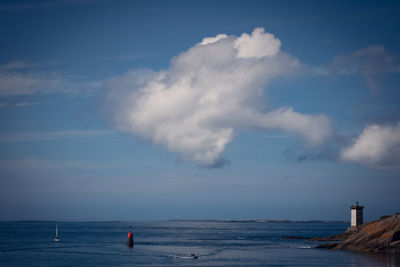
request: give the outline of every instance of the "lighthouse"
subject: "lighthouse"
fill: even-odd
[[[357,200],[356,205],[353,205],[349,208],[351,208],[351,227],[357,227],[362,224],[363,224],[363,209],[364,207],[359,205],[358,201]]]

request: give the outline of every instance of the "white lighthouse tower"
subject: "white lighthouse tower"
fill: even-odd
[[[364,207],[359,205],[358,201],[357,200],[356,205],[353,205],[349,208],[351,208],[351,228],[355,228],[362,224],[363,224],[363,209]]]

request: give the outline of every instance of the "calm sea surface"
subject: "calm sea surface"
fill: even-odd
[[[56,222],[0,222],[0,266],[75,266],[80,265],[91,266],[108,265],[131,266],[400,266],[400,259],[384,255],[375,255],[354,253],[345,251],[334,251],[314,248],[318,243],[305,240],[283,240],[282,236],[297,236],[308,237],[332,235],[344,231],[349,225],[342,223],[305,223],[295,222],[289,223],[221,222],[197,221],[164,221],[156,222],[58,222],[61,242],[53,243]],[[126,247],[127,234],[130,230],[134,233],[135,246],[132,250]],[[199,255],[198,259],[187,257],[192,253]]]

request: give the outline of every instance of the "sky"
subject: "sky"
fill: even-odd
[[[400,5],[397,1],[164,1],[41,0],[35,1],[0,1],[0,167],[0,220],[56,220],[79,221],[108,220],[233,219],[350,220],[350,206],[357,201],[364,206],[364,218],[369,221],[400,210],[400,37],[398,33]]]

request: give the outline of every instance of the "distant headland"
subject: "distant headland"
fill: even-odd
[[[218,222],[239,223],[349,223],[349,221],[345,220],[291,220],[281,219],[283,220],[275,219],[260,219],[240,220],[224,220],[202,219],[176,219],[167,221],[179,221],[210,222]]]

